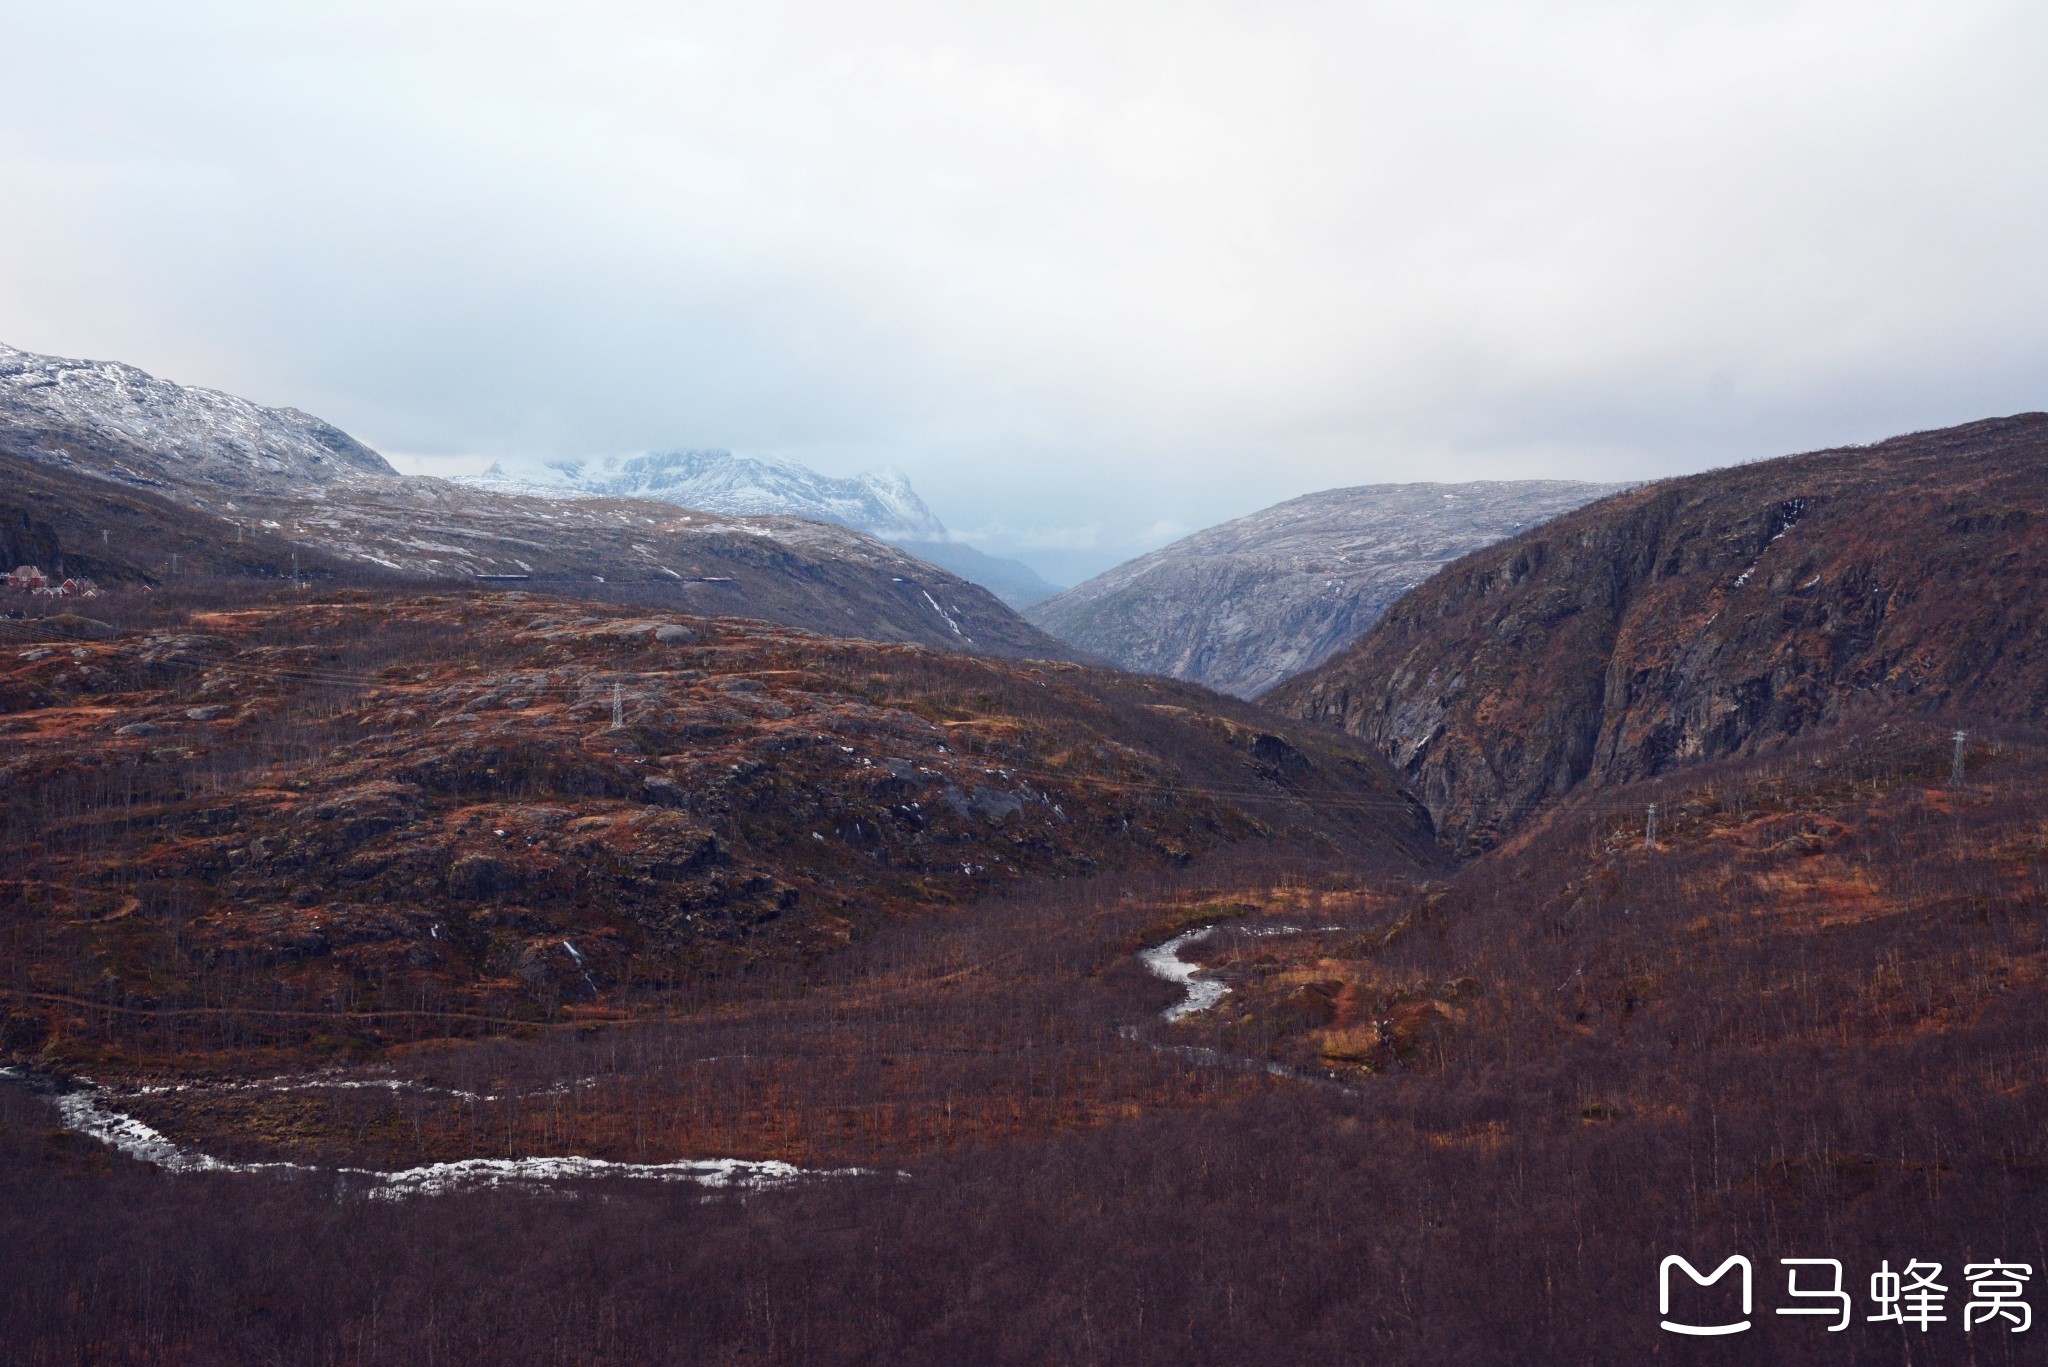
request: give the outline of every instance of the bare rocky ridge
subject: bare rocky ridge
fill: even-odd
[[[2048,697],[2048,522],[2048,414],[2033,413],[1663,481],[1619,495],[1457,561],[1398,603],[1350,650],[1263,699],[1285,715],[1334,723],[1370,742],[1408,776],[1444,835],[1475,850],[1494,844],[1567,791],[1647,778],[1687,764],[1761,751],[1859,715],[1950,713],[2007,722],[2036,722]]]
[[[1246,698],[1325,660],[1368,628],[1393,601],[1453,559],[1623,487],[1561,480],[1360,486],[1307,495],[1211,528],[1126,563],[1025,611],[1030,620],[1058,637],[1130,669],[1198,682]]]
[[[790,517],[733,517],[688,510],[660,501],[618,498],[563,499],[500,494],[439,479],[359,480],[315,498],[244,498],[230,514],[342,557],[399,572],[441,578],[504,576],[522,587],[701,614],[751,617],[826,634],[1002,655],[1073,659],[1077,652],[1032,627],[986,590],[854,528]]]

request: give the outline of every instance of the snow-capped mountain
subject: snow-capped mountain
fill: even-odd
[[[292,408],[268,408],[220,391],[174,384],[124,364],[40,355],[0,346],[0,449],[31,459],[151,488],[232,493],[254,490],[286,491],[354,476],[393,476],[397,474],[380,455],[324,421]]]
[[[1328,658],[1368,629],[1394,600],[1458,557],[1625,487],[1563,480],[1360,486],[1306,495],[1205,530],[1115,568],[1026,610],[1027,619],[1061,639],[1133,670],[1168,675],[1248,698]]]
[[[1012,607],[1020,610],[1060,591],[1019,561],[994,557],[953,539],[901,473],[892,469],[844,478],[827,476],[788,460],[741,456],[724,449],[698,449],[535,462],[498,461],[482,474],[460,480],[472,487],[519,494],[561,497],[629,497],[655,499],[701,510],[731,515],[797,517],[842,524],[902,546],[918,557],[987,588]]]
[[[1027,624],[985,590],[851,525],[856,514],[912,536],[946,534],[899,475],[826,482],[799,468],[727,461],[724,497],[696,499],[711,515],[675,507],[680,498],[659,488],[685,457],[590,463],[621,479],[617,489],[573,490],[569,471],[554,472],[555,488],[481,487],[399,474],[367,446],[308,414],[157,379],[131,366],[36,355],[0,346],[0,514],[17,561],[107,575],[109,581],[153,583],[180,572],[274,579],[296,553],[315,576],[364,572],[464,583],[515,581],[532,590],[657,606],[699,615],[752,617],[818,632],[1015,656],[1062,659],[1072,652]],[[823,484],[806,516],[746,516],[728,508],[783,513],[797,490]],[[117,498],[107,481],[132,487]]]
[[[704,449],[579,458],[542,462],[499,462],[464,483],[512,492],[650,498],[708,511],[751,516],[794,516],[839,523],[894,541],[945,541],[948,533],[900,472],[890,470],[843,478],[822,475],[794,462],[736,455],[728,450]]]

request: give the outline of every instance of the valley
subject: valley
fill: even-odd
[[[468,1013],[487,1019],[621,1009],[619,1001],[779,962],[803,963],[903,915],[971,902],[1007,885],[1193,858],[1254,839],[1429,864],[1435,857],[1424,815],[1349,741],[1266,732],[1252,709],[1219,710],[1184,685],[1102,676],[1054,661],[1019,667],[911,647],[863,645],[723,619],[653,619],[516,593],[468,596],[285,592],[230,611],[191,611],[140,601],[148,627],[14,651],[4,679],[9,870],[0,897],[12,908],[14,993],[147,1015],[205,1004],[212,1047],[256,1049],[333,1033],[323,1011],[402,1021]],[[8,1030],[47,1032],[47,1049],[98,1048],[90,1007],[79,1025],[16,1012]]]
[[[881,1172],[710,1200],[624,1175],[576,1178],[568,1206],[500,1184],[396,1201],[334,1200],[331,1183],[219,1172],[154,1182],[37,1131],[32,1096],[1,1086],[18,1219],[58,1219],[60,1250],[98,1228],[120,1248],[162,1219],[194,1229],[153,1310],[114,1283],[100,1308],[206,1342],[296,1341],[288,1317],[220,1334],[236,1295],[341,1310],[344,1343],[412,1354],[452,1340],[570,1351],[548,1319],[596,1287],[635,1327],[735,1351],[846,1360],[1112,1352],[1145,1362],[1196,1351],[1277,1362],[1302,1348],[1516,1361],[1515,1341],[1608,1361],[1654,1350],[1656,1320],[1605,1314],[1605,1303],[1639,1297],[1643,1259],[1734,1244],[1764,1254],[2032,1256],[2039,1227],[2041,864],[2042,741],[2011,731],[1972,744],[1963,785],[1951,788],[1945,734],[1880,729],[1667,781],[1651,793],[1672,816],[1649,849],[1636,810],[1564,806],[1519,844],[1452,874],[1250,855],[1011,892],[894,925],[814,970],[762,974],[661,1014],[388,1046],[369,1056],[305,1056],[306,1072],[144,1069],[120,1104],[156,1129],[230,1161],[403,1171],[485,1155],[575,1154],[655,1165],[705,1155]],[[375,1286],[461,1287],[492,1310],[372,1329],[366,1292],[336,1298],[321,1280],[365,1240],[394,1251]],[[1147,971],[1140,950],[1216,925],[1180,951],[1230,991],[1203,1009],[1160,1020],[1185,991]],[[234,1240],[269,1240],[281,1219],[312,1222],[296,1260],[253,1275]],[[659,1309],[633,1266],[685,1267],[704,1290]],[[1768,1325],[1775,1361],[1834,1361],[1828,1339]],[[56,1294],[46,1273],[12,1281],[13,1301]],[[95,1191],[143,1213],[106,1227]],[[418,1246],[455,1249],[458,1260],[427,1276]],[[1082,1308],[1105,1325],[1086,1343],[1073,1330]],[[1122,1314],[1139,1297],[1173,1329]],[[73,1174],[59,1186],[19,1186],[37,1171]]]
[[[2037,1259],[2042,1217],[2048,738],[2038,728],[2030,498],[2040,423],[2031,417],[1646,486],[1475,552],[1404,597],[1358,644],[1260,704],[1069,659],[980,654],[506,583],[489,588],[317,559],[301,524],[167,577],[135,548],[208,532],[205,512],[47,470],[26,508],[63,557],[85,556],[93,517],[142,518],[90,599],[11,596],[0,656],[0,1064],[0,1314],[35,1361],[77,1344],[119,1361],[141,1342],[193,1357],[419,1361],[457,1348],[504,1361],[689,1357],[740,1361],[1193,1360],[1628,1361],[1659,1351],[1657,1317],[1625,1315],[1664,1254]],[[1870,1330],[1858,1360],[2020,1362],[2009,1340],[1901,1345]],[[1825,1332],[1771,1320],[1756,1344],[1774,1362],[1839,1361]],[[1529,766],[1518,744],[1585,729],[1602,740],[1588,769]],[[1745,712],[1698,701],[1763,668],[1776,700]],[[1683,743],[1630,750],[1661,718],[1726,717]],[[1852,618],[1831,583],[1892,585]],[[1457,660],[1464,676],[1419,711],[1413,691]],[[1575,678],[1618,690],[1574,711]]]
[[[2048,1360],[2048,168],[2048,7],[2000,0],[1640,5],[253,4],[14,6],[0,50],[0,739],[0,1367],[2027,1367]]]

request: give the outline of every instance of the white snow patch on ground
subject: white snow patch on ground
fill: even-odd
[[[867,1175],[871,1169],[805,1169],[780,1161],[727,1159],[685,1160],[662,1164],[636,1164],[574,1156],[515,1159],[472,1159],[432,1164],[393,1172],[369,1172],[359,1169],[341,1169],[346,1175],[371,1177],[378,1183],[369,1194],[380,1199],[399,1199],[413,1195],[433,1195],[460,1190],[506,1186],[527,1187],[569,1180],[612,1177],[661,1181],[683,1181],[710,1188],[758,1189],[791,1185],[806,1178]]]

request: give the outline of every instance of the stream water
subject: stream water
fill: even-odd
[[[52,1103],[67,1129],[172,1173],[222,1172],[324,1175],[375,1198],[389,1199],[502,1186],[539,1189],[584,1179],[613,1178],[690,1183],[710,1189],[761,1190],[809,1180],[880,1175],[880,1170],[854,1167],[830,1169],[804,1168],[776,1160],[692,1159],[653,1164],[620,1162],[573,1155],[517,1158],[472,1158],[395,1170],[307,1165],[288,1161],[242,1162],[222,1159],[179,1143],[119,1108],[121,1097],[83,1078],[60,1084],[18,1068],[0,1066],[0,1079],[33,1086]],[[1186,931],[1138,955],[1151,974],[1183,987],[1184,997],[1160,1013],[1167,1024],[1216,1006],[1231,990],[1226,982],[1203,975],[1203,966],[1180,957],[1180,950],[1215,936],[1222,925],[1210,924]],[[221,1084],[239,1090],[293,1091],[320,1088],[424,1089],[481,1101],[494,1098],[395,1079],[343,1079],[316,1076]],[[1271,1061],[1243,1059],[1200,1047],[1155,1045],[1215,1065],[1253,1068],[1306,1081],[1325,1080]],[[1340,928],[1283,926],[1239,927],[1240,934],[1260,937]],[[175,1088],[139,1088],[133,1096]],[[1126,1027],[1123,1033],[1136,1037],[1137,1027]]]
[[[0,1068],[0,1079],[34,1085],[49,1097],[66,1129],[105,1144],[123,1154],[174,1173],[218,1172],[325,1175],[347,1188],[360,1189],[373,1198],[391,1199],[500,1186],[539,1188],[582,1179],[615,1178],[690,1183],[707,1188],[755,1190],[786,1186],[805,1180],[878,1175],[879,1170],[862,1168],[812,1169],[774,1160],[696,1159],[654,1164],[628,1163],[578,1156],[472,1159],[434,1163],[398,1170],[320,1166],[288,1162],[234,1162],[182,1145],[117,1107],[115,1095],[83,1079],[74,1079],[68,1090],[55,1090],[50,1083],[18,1068]],[[280,1090],[295,1089],[290,1080],[280,1080]]]
[[[1183,987],[1185,994],[1182,1000],[1166,1008],[1160,1018],[1170,1023],[1190,1014],[1208,1009],[1220,1002],[1230,989],[1224,982],[1211,978],[1198,977],[1201,966],[1178,957],[1181,948],[1211,938],[1218,927],[1214,924],[1187,931],[1140,953],[1139,959],[1153,975]]]
[[[1155,976],[1182,986],[1185,994],[1182,1000],[1166,1008],[1160,1015],[1163,1020],[1170,1023],[1215,1006],[1231,991],[1227,984],[1215,978],[1196,976],[1203,972],[1202,965],[1182,959],[1178,953],[1183,947],[1211,938],[1225,923],[1215,923],[1186,931],[1156,946],[1139,952],[1140,960]],[[1237,927],[1240,933],[1248,937],[1260,937],[1340,930],[1338,926],[1307,927],[1287,925]]]
[[[1204,967],[1181,958],[1179,950],[1212,937],[1223,926],[1223,922],[1192,929],[1139,953],[1139,959],[1153,975],[1183,987],[1184,997],[1159,1013],[1162,1021],[1172,1023],[1215,1006],[1231,991],[1227,984],[1219,979],[1198,976]],[[1302,1070],[1274,1060],[1242,1056],[1205,1046],[1163,1043],[1147,1038],[1148,1030],[1129,1024],[1118,1029],[1125,1038],[1144,1042],[1149,1047],[1208,1066],[1244,1071],[1256,1071],[1301,1082],[1350,1089],[1334,1072]],[[1338,926],[1308,927],[1281,925],[1238,928],[1247,938],[1341,930]]]

